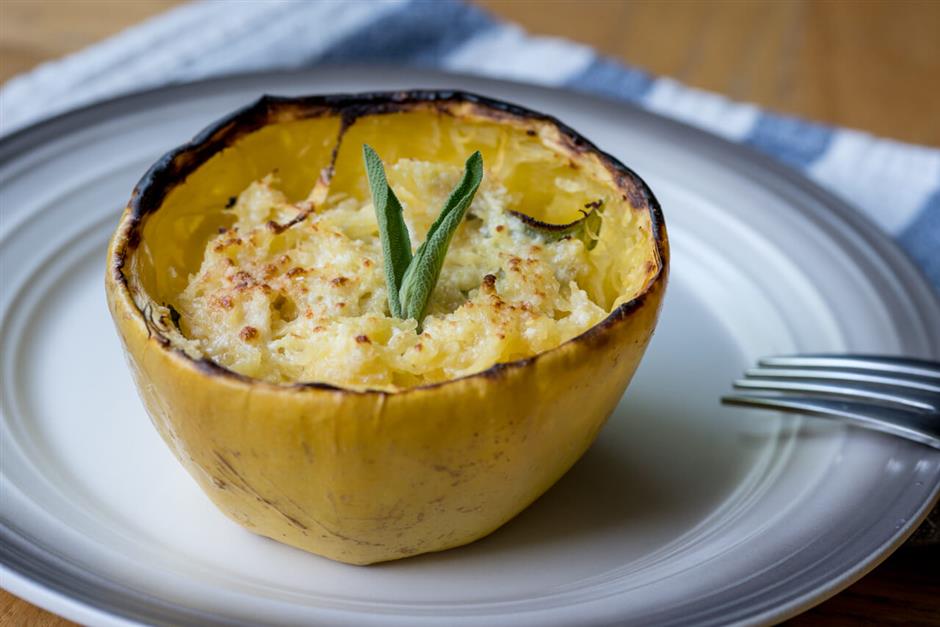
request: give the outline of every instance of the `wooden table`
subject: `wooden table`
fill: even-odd
[[[940,146],[940,0],[809,1],[801,0],[708,2],[704,0],[539,2],[523,0],[480,0],[480,4],[536,33],[563,36],[590,44],[605,53],[658,74],[668,74],[688,84],[720,92],[779,111],[832,124],[849,126],[906,141]],[[0,0],[0,80],[89,44],[178,3],[174,0]],[[902,624],[940,625],[940,547],[904,546],[880,566],[848,589],[792,621],[796,625]],[[62,626],[71,623],[0,590],[0,625]]]

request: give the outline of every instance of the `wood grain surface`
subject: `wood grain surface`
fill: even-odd
[[[854,127],[901,140],[940,146],[940,0],[860,0],[856,1],[758,0],[587,1],[481,0],[477,2],[499,16],[517,22],[534,33],[562,36],[589,44],[607,54],[656,74],[670,75],[690,85],[724,93],[734,99],[752,101],[770,109],[831,124]],[[0,81],[92,43],[179,3],[175,0],[0,0]],[[797,625],[940,625],[940,547],[905,546],[850,588],[789,622]],[[56,627],[72,624],[0,589],[0,625]]]
[[[534,32],[562,36],[588,43],[598,50],[656,74],[669,75],[689,85],[720,92],[734,99],[751,101],[770,109],[831,124],[853,127],[905,141],[940,146],[940,0],[822,0],[724,0],[537,2],[533,0],[484,0],[478,3]]]

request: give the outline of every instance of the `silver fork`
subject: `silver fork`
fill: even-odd
[[[809,354],[762,358],[757,367],[745,370],[745,378],[733,382],[734,388],[743,392],[721,398],[724,404],[753,407],[839,419],[851,424],[903,437],[940,449],[940,363],[926,360],[870,355]]]

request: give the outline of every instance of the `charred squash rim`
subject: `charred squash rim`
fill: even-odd
[[[650,294],[665,287],[668,275],[669,245],[661,206],[648,186],[634,171],[556,118],[521,106],[467,92],[447,90],[411,90],[405,91],[284,97],[267,95],[208,126],[187,143],[163,155],[144,175],[134,188],[116,238],[110,270],[124,298],[131,304],[138,315],[138,322],[147,329],[149,339],[201,374],[281,390],[313,390],[372,395],[395,396],[437,388],[476,378],[493,380],[506,376],[509,371],[531,365],[543,356],[575,344],[604,344],[612,327],[622,323],[642,307]],[[454,105],[471,105],[475,114],[500,121],[548,123],[556,128],[572,153],[594,153],[612,174],[618,190],[626,196],[634,210],[649,212],[659,267],[638,296],[612,310],[606,318],[577,336],[555,347],[524,359],[496,364],[483,371],[447,380],[394,391],[371,389],[358,390],[320,382],[298,382],[290,384],[277,384],[239,374],[206,357],[195,359],[171,344],[170,340],[150,324],[132,297],[124,271],[127,259],[140,243],[143,219],[160,208],[169,191],[216,154],[242,137],[270,124],[329,115],[340,116],[342,126],[347,127],[360,117],[393,113],[427,107],[449,116]]]

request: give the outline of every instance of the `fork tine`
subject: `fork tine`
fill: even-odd
[[[861,355],[815,354],[776,356],[764,358],[759,361],[760,366],[795,368],[815,368],[856,369],[869,371],[921,377],[940,380],[940,364],[931,361],[908,358]]]
[[[874,402],[894,404],[921,411],[940,411],[940,396],[935,400],[929,395],[906,392],[902,394],[889,391],[875,389],[865,384],[792,380],[755,379],[739,379],[733,383],[734,388],[761,391],[770,391],[792,393],[824,394],[857,399],[869,400]]]
[[[721,399],[723,404],[779,410],[788,413],[796,413],[827,417],[838,417],[850,423],[917,441],[940,449],[940,421],[936,420],[936,415],[877,406],[864,403],[786,396],[752,393],[726,396]]]
[[[825,380],[862,383],[910,389],[936,394],[940,394],[940,385],[924,380],[917,380],[903,377],[879,375],[847,370],[824,370],[804,368],[782,368],[761,367],[745,370],[745,376],[749,378],[762,379],[777,378],[794,380]]]

